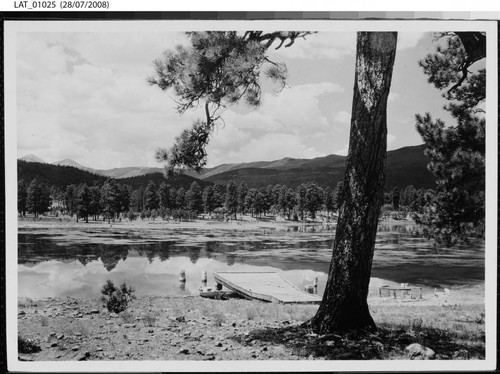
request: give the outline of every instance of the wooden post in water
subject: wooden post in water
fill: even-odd
[[[205,270],[203,270],[201,274],[201,277],[202,287],[206,287],[207,285],[207,271]]]
[[[305,292],[312,294],[317,294],[318,281],[318,277],[315,277],[314,282],[312,285],[306,285],[304,288]]]
[[[181,283],[185,283],[186,281],[186,277],[185,270],[183,269],[181,269],[179,273],[179,280]]]

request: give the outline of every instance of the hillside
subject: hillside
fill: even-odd
[[[97,170],[98,173],[104,175],[114,178],[118,179],[122,179],[135,177],[142,176],[149,174],[158,173],[163,174],[163,168],[134,167],[126,167],[124,168],[117,168],[105,170]]]
[[[237,184],[243,181],[250,187],[258,188],[273,184],[285,184],[292,188],[309,181],[314,181],[323,187],[330,186],[335,186],[338,182],[343,180],[344,174],[346,157],[333,155],[308,160],[288,159],[266,163],[260,168],[252,167],[253,163],[243,164],[235,164],[227,171],[214,174],[216,167],[201,177],[213,183],[224,184],[233,179]],[[385,190],[392,190],[395,186],[404,187],[411,184],[417,188],[434,188],[434,177],[427,169],[428,160],[423,153],[424,145],[401,148],[387,153],[387,170]]]
[[[186,174],[202,179],[208,179],[213,176],[242,169],[261,169],[282,170],[320,168],[342,166],[345,164],[346,157],[337,155],[330,155],[311,159],[298,159],[286,157],[282,159],[271,161],[261,161],[244,163],[224,164],[211,168],[207,168],[199,173],[189,172]]]
[[[57,165],[30,161],[18,160],[17,164],[18,174],[18,180],[22,179],[28,184],[36,177],[42,180],[46,183],[57,187],[64,188],[68,185],[86,183],[91,186],[96,182],[100,184],[104,182],[107,178],[72,166]]]
[[[153,181],[158,187],[162,182],[164,182],[176,188],[184,187],[186,190],[190,188],[191,184],[196,181],[202,189],[209,185],[213,185],[213,183],[208,181],[201,180],[187,175],[175,175],[170,177],[166,177],[163,173],[159,172],[151,173],[127,178],[123,178],[116,180],[120,183],[130,185],[134,189],[141,187],[146,187],[149,181]]]
[[[243,181],[251,188],[265,187],[271,184],[282,184],[294,188],[303,183],[314,181],[323,187],[329,186],[334,187],[339,181],[343,180],[346,160],[346,156],[332,155],[310,159],[285,158],[278,160],[243,163],[225,164],[212,168],[208,168],[199,173],[190,172],[170,178],[166,181],[161,168],[135,167],[127,167],[104,170],[96,170],[86,167],[71,160],[62,160],[60,166],[36,162],[37,157],[29,154],[26,161],[18,160],[19,178],[29,181],[37,174],[45,179],[51,184],[59,186],[83,183],[92,184],[96,181],[101,184],[107,177],[115,178],[121,183],[127,184],[135,188],[146,185],[152,179],[157,185],[164,181],[177,188],[181,186],[187,189],[195,179],[202,187],[215,183],[224,185],[233,180],[238,184]],[[385,190],[391,190],[396,186],[403,188],[410,184],[418,188],[434,188],[434,178],[427,168],[428,159],[423,155],[424,145],[406,147],[387,152],[387,172]]]
[[[87,185],[93,185],[94,183],[103,184],[108,177],[89,172],[73,166],[58,165],[28,161],[18,160],[17,164],[18,172],[18,180],[22,179],[28,184],[36,177],[49,185],[65,189],[67,185],[87,183]],[[187,175],[179,175],[166,179],[163,174],[158,172],[134,177],[118,179],[119,184],[125,184],[129,185],[134,189],[147,186],[150,181],[154,181],[158,186],[161,182],[165,182],[176,188],[183,187],[188,190],[193,181],[197,181],[202,188],[213,183],[206,181],[202,181]]]

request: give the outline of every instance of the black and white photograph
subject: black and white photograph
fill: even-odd
[[[497,160],[498,132],[497,21],[436,20],[273,20],[184,20],[96,20],[4,21],[7,331],[9,368],[30,371],[329,370],[472,370],[496,367]]]

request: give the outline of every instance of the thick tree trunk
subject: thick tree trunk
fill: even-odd
[[[347,158],[345,175],[340,200],[339,216],[330,268],[326,287],[322,302],[317,313],[309,322],[314,331],[321,333],[352,330],[375,330],[375,324],[368,309],[367,298],[380,208],[383,202],[383,189],[385,181],[386,141],[387,132],[386,123],[386,108],[395,56],[397,33],[391,32],[358,32],[357,51],[349,149]]]

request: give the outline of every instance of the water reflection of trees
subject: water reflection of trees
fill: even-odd
[[[200,257],[201,249],[200,247],[192,246],[194,247],[190,247],[188,251],[189,253],[189,257],[192,264],[196,264],[196,263]]]
[[[121,246],[108,246],[108,248],[100,248],[101,252],[100,258],[106,270],[109,272],[114,269],[120,260],[125,261],[128,255],[128,248]]]
[[[55,260],[62,262],[77,262],[83,266],[99,259],[108,272],[114,270],[120,261],[126,261],[127,257],[138,255],[147,259],[150,264],[157,258],[161,261],[169,260],[173,256],[188,256],[192,263],[196,264],[201,257],[213,258],[215,254],[222,254],[229,266],[243,262],[254,261],[274,261],[281,262],[285,260],[295,264],[298,259],[287,255],[287,251],[321,250],[330,251],[333,245],[333,234],[322,234],[322,230],[331,231],[332,227],[328,228],[318,225],[310,227],[314,229],[314,235],[299,232],[300,227],[307,231],[307,226],[294,226],[287,228],[288,232],[280,233],[273,231],[263,235],[262,232],[249,233],[233,232],[222,232],[206,241],[189,243],[186,239],[175,241],[158,241],[122,244],[104,243],[80,243],[72,241],[58,241],[58,236],[52,236],[22,233],[18,234],[18,263],[32,266],[44,261]],[[415,225],[387,225],[383,224],[379,226],[376,248],[382,251],[412,252],[421,256],[425,251],[425,255],[442,256],[451,250],[464,256],[467,251],[484,253],[484,241],[473,240],[466,246],[458,246],[451,249],[442,248],[415,233]],[[260,256],[258,252],[265,253],[265,256]],[[296,228],[298,233],[292,233]],[[218,240],[212,240],[215,236]]]
[[[228,266],[231,266],[235,264],[236,256],[234,254],[230,253],[226,255],[226,262]]]

